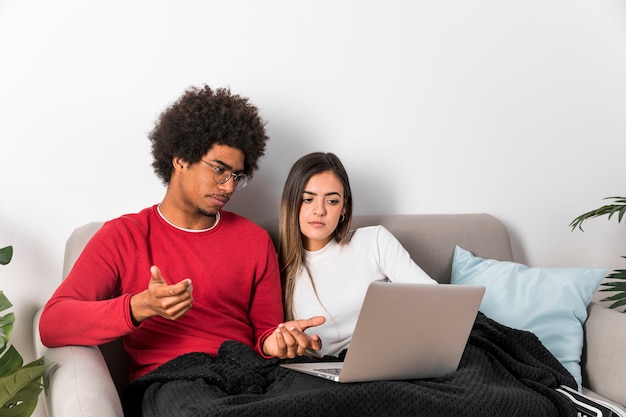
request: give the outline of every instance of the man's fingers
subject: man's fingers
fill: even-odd
[[[191,294],[193,289],[191,279],[187,278],[175,284],[167,286],[167,296],[182,295],[186,293]]]
[[[155,284],[153,283],[160,284],[166,284],[166,282],[163,278],[160,270],[157,266],[153,265],[150,269],[151,275],[151,280],[150,284]]]
[[[159,315],[170,320],[175,320],[185,315],[192,305],[193,301],[193,288],[191,279],[187,278],[173,285],[168,285],[157,266],[152,266],[150,269],[151,276],[148,291],[151,300],[150,304],[155,312]]]
[[[168,285],[161,273],[160,269],[156,266],[150,267],[151,275],[150,285],[156,285],[161,287],[157,287],[156,294],[155,292],[156,297],[164,297],[177,296],[186,293],[191,294],[193,289],[191,279],[188,278],[184,279],[177,283],[172,285]]]

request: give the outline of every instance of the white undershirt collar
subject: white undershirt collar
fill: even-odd
[[[157,209],[158,213],[163,220],[167,223],[173,227],[183,231],[195,233],[199,233],[208,231],[216,227],[218,224],[220,220],[220,213],[221,212],[217,211],[214,224],[210,227],[205,229],[189,229],[180,227],[170,222],[162,213],[160,209],[160,205],[157,205]]]

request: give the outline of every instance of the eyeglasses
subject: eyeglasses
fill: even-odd
[[[239,191],[246,187],[249,179],[246,174],[236,174],[226,168],[222,166],[217,166],[203,160],[200,161],[212,168],[213,172],[213,177],[214,181],[218,184],[223,184],[227,182],[232,176],[235,187],[235,191]]]

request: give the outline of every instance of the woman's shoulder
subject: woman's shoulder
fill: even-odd
[[[370,226],[365,226],[353,229],[352,232],[353,239],[355,236],[359,236],[359,238],[374,237],[382,235],[392,235],[383,225],[372,225]]]
[[[351,235],[350,241],[361,242],[387,242],[391,240],[397,240],[393,234],[387,229],[382,225],[374,225],[372,226],[366,226],[357,228],[352,230]]]

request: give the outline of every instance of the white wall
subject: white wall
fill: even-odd
[[[626,4],[623,0],[429,1],[423,0],[211,1],[81,1],[0,0],[0,246],[14,245],[14,262],[0,270],[0,286],[14,303],[18,321],[13,341],[30,360],[32,314],[44,303],[59,282],[64,241],[73,228],[88,221],[106,219],[159,202],[165,190],[152,172],[147,135],[160,111],[190,85],[226,86],[257,104],[268,123],[270,146],[251,185],[230,202],[229,209],[254,217],[276,216],[282,182],[291,163],[305,152],[320,150],[338,153],[351,174],[358,214],[489,212],[502,219],[512,234],[517,257],[532,265],[625,267],[626,235],[615,220],[598,219],[587,223],[586,232],[571,232],[567,225],[574,217],[602,204],[604,196],[625,195],[623,169],[626,146]]]

